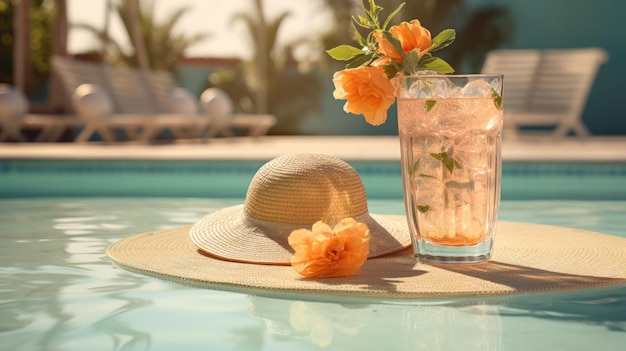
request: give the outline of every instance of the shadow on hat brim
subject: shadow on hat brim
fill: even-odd
[[[238,262],[245,262],[262,264],[289,265],[294,252],[288,243],[288,236],[294,230],[305,228],[311,230],[311,225],[277,223],[260,221],[246,216],[243,205],[238,205],[212,212],[193,225],[189,233],[191,240],[204,252],[218,258]],[[370,232],[370,251],[368,258],[378,257],[402,250],[412,245],[405,216],[366,214],[353,218],[357,221],[366,224]]]
[[[384,299],[430,299],[469,298],[523,294],[577,292],[584,289],[626,286],[626,270],[622,267],[626,259],[626,238],[561,227],[524,223],[498,222],[493,261],[477,265],[430,266],[417,262],[411,249],[368,260],[356,275],[342,278],[308,279],[300,277],[292,267],[231,262],[203,255],[188,235],[191,225],[145,233],[120,240],[107,248],[107,253],[114,262],[129,270],[200,287],[275,296],[297,296],[308,299],[340,300],[344,297]]]

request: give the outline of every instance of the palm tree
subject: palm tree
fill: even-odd
[[[268,78],[276,75],[277,64],[271,64],[277,62],[276,58],[274,54],[279,29],[285,18],[289,16],[289,12],[284,12],[274,19],[268,22],[265,16],[263,8],[262,0],[254,0],[254,14],[250,14],[245,12],[236,14],[232,19],[232,23],[242,21],[245,25],[248,32],[250,44],[251,44],[254,62],[248,66],[248,83],[251,89],[256,92],[256,110],[260,113],[267,113]]]
[[[293,134],[298,132],[298,126],[301,121],[308,113],[319,109],[319,102],[321,95],[321,85],[317,76],[313,72],[303,73],[290,66],[293,61],[291,53],[292,47],[288,46],[281,47],[277,45],[278,34],[284,20],[289,16],[289,12],[285,12],[270,21],[265,17],[262,0],[254,0],[254,13],[237,13],[232,19],[232,23],[243,22],[247,30],[253,58],[234,71],[226,72],[222,71],[213,75],[212,83],[229,93],[240,109],[247,110],[251,109],[258,113],[270,113],[276,115],[279,121],[270,132],[274,134]]]
[[[116,4],[115,11],[120,18],[127,33],[133,48],[132,53],[126,53],[121,44],[108,37],[108,33],[104,30],[85,23],[75,24],[75,27],[88,30],[95,34],[101,41],[108,60],[115,62],[120,62],[133,67],[139,66],[140,47],[144,45],[150,68],[156,70],[175,71],[178,61],[183,55],[187,48],[205,39],[207,34],[200,33],[189,36],[182,34],[175,34],[173,30],[178,22],[190,9],[186,7],[180,8],[173,12],[161,23],[157,22],[155,14],[155,6],[153,1],[140,2],[142,6],[138,6],[137,18],[132,18],[129,14],[129,0]],[[142,42],[138,42],[133,34],[134,20],[138,21]]]
[[[23,23],[28,54],[22,58],[25,62],[25,83],[22,87],[27,95],[33,90],[37,88],[46,80],[50,73],[50,66],[49,59],[53,50],[54,25],[58,10],[56,2],[40,0],[34,0],[27,3],[23,13],[28,18],[13,18],[20,15],[18,11],[18,5],[9,0],[0,0],[0,82],[4,83],[19,84],[14,81],[14,70],[17,65],[13,54],[18,41],[14,19],[28,23]]]

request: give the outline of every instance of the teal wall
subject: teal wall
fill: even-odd
[[[508,7],[515,20],[516,32],[514,41],[508,48],[538,48],[542,49],[557,48],[599,47],[608,52],[609,60],[600,70],[588,100],[583,119],[591,133],[595,135],[626,135],[626,110],[622,104],[626,102],[626,91],[622,85],[626,82],[626,2],[622,0],[526,0],[522,1],[506,0],[465,0],[471,6],[494,5]]]
[[[626,90],[620,85],[626,81],[626,0],[526,0],[522,1],[506,0],[465,0],[470,9],[490,5],[508,7],[515,21],[516,30],[513,42],[505,48],[537,48],[541,49],[589,47],[601,47],[609,53],[609,61],[601,67],[582,118],[593,135],[626,135],[626,108],[621,107],[626,101]],[[366,124],[362,117],[344,113],[342,107],[344,102],[332,99],[332,72],[320,72],[320,78],[325,88],[321,104],[322,108],[319,114],[308,116],[301,126],[300,132],[304,134],[345,135],[397,135],[395,106],[389,111],[387,124],[376,127]],[[202,84],[206,82],[207,70],[199,67],[183,67],[181,78],[181,84],[199,95]]]

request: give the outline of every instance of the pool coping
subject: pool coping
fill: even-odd
[[[329,154],[347,160],[356,160],[395,161],[400,159],[398,136],[264,136],[255,138],[245,137],[211,139],[207,142],[187,141],[158,144],[134,143],[117,143],[113,144],[95,143],[82,144],[66,143],[0,143],[0,159],[25,159],[106,160],[268,160],[290,152],[309,152]],[[626,137],[590,137],[586,138],[567,138],[560,140],[541,138],[529,138],[503,142],[502,156],[504,161],[626,162]]]

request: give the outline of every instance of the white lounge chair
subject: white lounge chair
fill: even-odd
[[[87,142],[97,132],[104,141],[111,142],[117,139],[114,133],[114,128],[122,128],[128,132],[132,138],[137,138],[140,128],[146,124],[142,119],[132,119],[116,116],[113,114],[113,104],[109,96],[98,85],[92,84],[84,84],[76,88],[72,97],[72,104],[74,109],[85,123],[84,127],[75,140],[77,142]]]
[[[488,53],[482,71],[486,74],[504,74],[504,99],[505,137],[513,139],[520,135],[519,128],[525,126],[554,126],[552,137],[562,138],[572,132],[579,136],[588,136],[589,132],[582,121],[582,114],[590,91],[600,66],[607,61],[608,55],[604,50],[596,48],[586,48],[582,49],[542,50],[495,50]]]
[[[58,141],[68,128],[78,127],[83,124],[80,120],[70,115],[44,114],[36,114],[28,112],[28,101],[24,95],[18,90],[6,84],[0,84],[0,141],[9,141],[26,142],[30,140],[23,134],[26,129],[39,131],[35,138],[36,142],[51,142]]]
[[[84,128],[76,138],[77,143],[89,141],[94,134],[98,133],[105,142],[117,141],[115,130],[121,130],[132,140],[151,141],[165,129],[171,130],[176,138],[196,137],[198,133],[207,123],[204,116],[196,113],[190,114],[188,106],[186,111],[179,111],[180,90],[169,73],[163,72],[142,71],[130,68],[112,66],[103,64],[84,62],[62,57],[53,57],[53,66],[56,73],[60,77],[72,106],[76,107],[83,103],[83,99],[100,99],[100,108],[97,119],[83,107],[76,111],[85,124]]]
[[[219,135],[230,136],[234,136],[233,129],[243,130],[246,135],[251,136],[258,136],[266,134],[269,129],[276,124],[277,120],[275,116],[268,114],[237,114],[233,113],[233,105],[229,96],[223,90],[216,88],[209,88],[203,92],[200,98],[201,104],[209,120],[208,129],[204,135],[204,138],[211,138]]]
[[[26,113],[28,109],[28,104],[26,99],[19,91],[8,85],[4,84],[0,84],[0,141],[6,141],[11,140],[23,142],[28,139],[23,135],[21,130],[23,122],[23,117]]]

